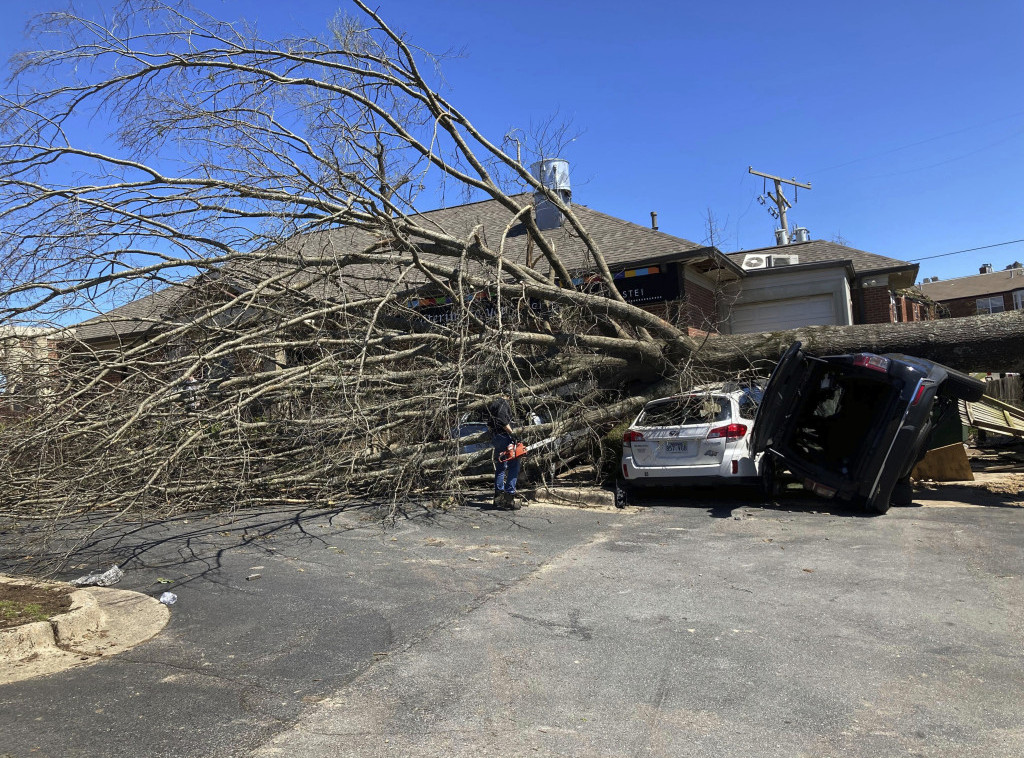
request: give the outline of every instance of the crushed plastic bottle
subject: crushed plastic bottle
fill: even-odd
[[[176,602],[177,598],[176,594],[169,592],[165,592],[159,597],[159,602],[169,606],[174,604]]]
[[[124,577],[124,573],[116,564],[106,571],[101,573],[94,573],[81,577],[70,582],[71,585],[83,587],[86,586],[109,586],[117,583]]]

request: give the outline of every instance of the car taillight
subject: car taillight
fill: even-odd
[[[630,446],[632,442],[639,441],[644,441],[644,437],[642,433],[634,430],[628,430],[623,436],[623,446],[626,447]]]
[[[912,406],[917,405],[920,401],[925,391],[925,386],[922,380],[918,385],[913,399],[911,403]]]
[[[628,468],[627,464],[623,463],[622,465],[623,473],[623,477],[625,478],[629,478],[629,475]]]
[[[882,372],[888,372],[890,364],[890,360],[884,357],[872,354],[862,353],[854,356],[853,361],[853,365],[870,369]]]
[[[737,440],[743,438],[747,431],[747,426],[740,424],[729,424],[729,425],[716,428],[709,431],[706,438],[709,439],[724,439],[727,441]]]

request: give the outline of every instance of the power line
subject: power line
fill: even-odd
[[[1019,239],[961,250],[935,255],[909,259],[909,262],[915,262],[954,255],[964,253],[1024,242],[1024,239]]]

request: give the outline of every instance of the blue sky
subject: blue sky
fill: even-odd
[[[875,2],[676,2],[621,3],[523,0],[517,4],[441,0],[379,0],[381,14],[419,46],[435,52],[462,50],[445,68],[451,100],[496,141],[513,126],[526,129],[553,116],[570,121],[578,136],[561,154],[570,161],[575,201],[646,226],[654,209],[662,231],[702,242],[705,215],[710,207],[725,232],[720,247],[728,252],[773,244],[776,223],[756,201],[764,182],[748,174],[747,167],[812,183],[813,191],[801,191],[789,221],[809,228],[812,238],[845,238],[853,247],[908,260],[1024,238],[1024,7],[1018,0]],[[343,1],[200,0],[198,6],[229,21],[243,16],[257,22],[264,35],[321,31]],[[981,262],[1000,268],[1024,257],[1024,241],[973,252],[922,260],[920,275],[948,278],[976,273]],[[1,0],[0,55],[23,46],[19,33],[32,10],[56,7],[56,2]],[[103,0],[80,2],[86,11],[111,5]]]

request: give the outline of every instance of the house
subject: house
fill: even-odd
[[[824,240],[808,240],[728,254],[745,272],[741,279],[723,284],[720,315],[720,331],[734,333],[781,330],[813,325],[845,325],[927,320],[934,317],[925,299],[910,291],[918,272],[918,265]]]
[[[918,265],[822,240],[811,240],[731,254],[616,217],[573,203],[573,212],[601,252],[624,299],[692,333],[736,333],[779,330],[812,325],[841,325],[921,320],[934,317],[925,299],[910,290],[917,276]],[[457,308],[420,272],[368,261],[364,252],[393,242],[348,227],[301,235],[267,251],[266,264],[252,262],[207,273],[184,285],[172,286],[78,325],[77,338],[91,345],[120,350],[155,331],[187,328],[195,310],[197,287],[220,289],[222,293],[243,293],[283,259],[293,269],[276,274],[276,288],[329,302],[378,297],[388,291],[403,294],[409,307],[431,321],[441,322],[454,317]],[[546,277],[555,277],[521,219],[495,199],[424,212],[413,218],[425,232],[415,243],[425,257],[432,255],[429,229],[463,240],[476,233],[491,250]],[[537,224],[577,284],[596,277],[597,268],[587,245],[543,194],[513,196],[518,205],[532,205]],[[558,159],[535,164],[535,172],[569,204],[568,165]],[[263,356],[264,364],[289,365],[292,361],[285,355]],[[260,284],[261,298],[269,291]]]
[[[997,313],[1024,308],[1024,267],[1018,261],[1002,270],[994,272],[990,263],[979,267],[979,274],[945,280],[941,280],[936,277],[925,279],[918,287],[922,294],[939,304],[941,316],[960,317]]]
[[[573,204],[574,213],[601,250],[623,299],[694,333],[717,331],[719,304],[715,296],[723,283],[741,279],[745,274],[736,262],[717,250],[582,206]],[[296,237],[269,251],[268,259],[291,259],[308,263],[307,270],[296,269],[276,283],[279,291],[289,290],[332,302],[381,296],[401,280],[408,305],[432,320],[443,320],[452,307],[438,298],[422,274],[387,265],[362,263],[361,253],[379,243],[375,237],[359,229],[341,228]],[[260,281],[262,274],[284,271],[268,264],[257,271],[250,260],[245,268],[229,267],[197,276],[182,284],[169,286],[76,325],[74,338],[92,351],[125,351],[154,333],[187,328],[202,289],[218,288],[224,293],[237,294]],[[425,228],[441,230],[463,240],[476,231],[492,249],[502,248],[505,258],[527,265],[545,276],[550,275],[547,262],[535,248],[524,225],[497,201],[489,200],[422,213],[415,220]],[[583,240],[564,223],[542,232],[579,285],[595,275],[596,265]],[[327,261],[333,270],[329,285],[310,271],[324,270]],[[529,202],[527,194],[513,197],[520,202]],[[422,246],[429,256],[429,243]]]

